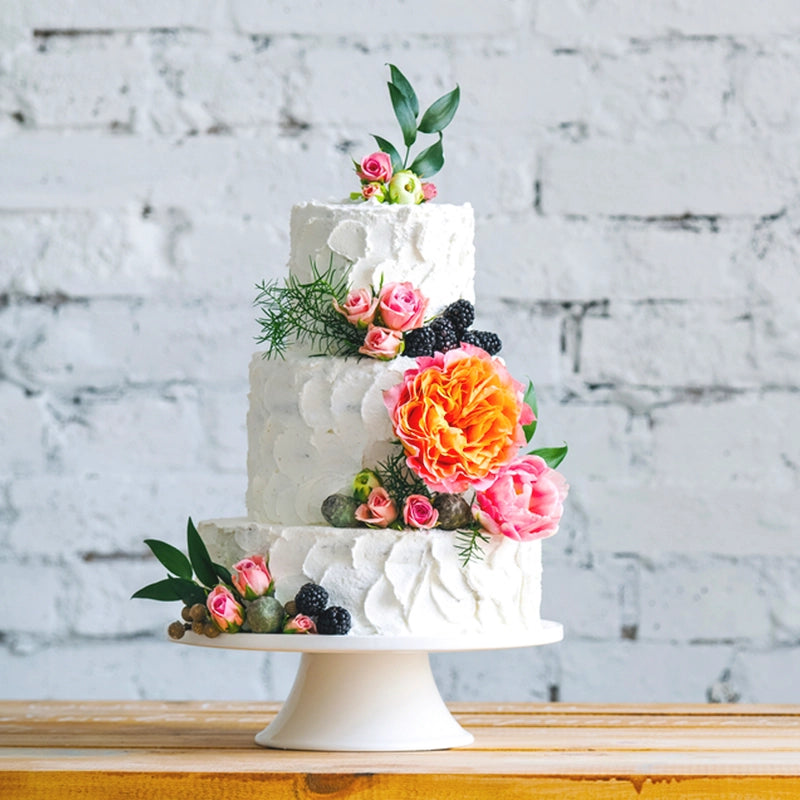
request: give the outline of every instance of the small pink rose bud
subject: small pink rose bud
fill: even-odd
[[[363,184],[362,191],[362,197],[366,200],[373,199],[381,203],[386,200],[386,189],[385,184],[375,181]]]
[[[238,592],[248,601],[269,593],[272,583],[272,578],[267,566],[263,557],[259,555],[254,555],[249,558],[243,559],[233,566],[233,572],[231,576],[232,583]]]
[[[338,312],[344,315],[348,322],[359,327],[366,327],[373,321],[378,305],[378,298],[373,296],[370,289],[362,288],[350,293],[345,300],[344,304],[340,305],[335,299],[332,303]]]
[[[403,510],[403,517],[405,524],[413,528],[426,529],[432,528],[437,524],[439,515],[429,499],[423,495],[411,495],[406,500]]]
[[[393,359],[401,353],[404,346],[403,336],[401,332],[387,328],[370,324],[363,344],[359,349],[359,353],[384,361]]]
[[[313,619],[303,614],[298,614],[285,622],[283,628],[283,633],[293,633],[316,634],[317,630]]]
[[[421,187],[424,201],[428,201],[436,198],[438,193],[435,184],[428,182],[423,182]]]
[[[220,584],[213,589],[208,596],[206,604],[213,620],[222,632],[233,633],[239,631],[244,620],[244,610],[228,588]]]
[[[394,522],[398,515],[396,505],[384,487],[377,487],[372,490],[366,502],[356,509],[355,516],[357,520],[371,526],[385,528]]]

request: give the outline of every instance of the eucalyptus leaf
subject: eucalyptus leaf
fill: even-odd
[[[387,83],[393,108],[401,129],[406,147],[410,147],[416,139],[417,132],[416,117],[408,100],[401,90],[392,83]]]
[[[205,546],[196,529],[190,517],[187,524],[187,540],[189,556],[195,574],[200,582],[205,586],[209,588],[216,586],[219,581],[212,561]]]
[[[172,581],[177,580],[168,578],[163,580],[153,583],[141,588],[132,595],[132,598],[148,599],[162,601],[175,601],[181,599],[181,595],[177,593],[176,589],[173,585]]]
[[[531,451],[528,455],[535,455],[541,457],[550,468],[554,469],[559,466],[566,456],[568,451],[568,447],[565,443],[562,447],[556,447],[542,448]]]
[[[161,564],[172,574],[180,578],[191,580],[193,573],[191,563],[185,554],[173,546],[165,542],[148,538],[145,543],[150,549]]]
[[[444,163],[444,159],[442,142],[441,137],[438,141],[420,153],[414,160],[410,166],[409,169],[421,178],[427,178],[432,176],[438,172],[442,167]]]
[[[194,581],[190,581],[178,578],[168,577],[168,581],[174,588],[175,592],[185,605],[190,606],[197,604],[205,604],[207,597],[206,591]]]
[[[524,397],[524,402],[529,405],[533,412],[534,418],[532,422],[523,426],[523,431],[526,437],[526,441],[530,442],[536,430],[538,422],[538,410],[535,389],[533,383],[529,380]]]
[[[396,148],[387,140],[374,134],[372,135],[381,151],[389,155],[391,160],[393,173],[403,170],[403,160]]]
[[[404,75],[395,65],[389,64],[392,82],[404,95],[408,101],[415,118],[419,113],[419,103],[415,92],[411,85]]]
[[[458,107],[460,99],[460,90],[457,85],[452,91],[444,95],[435,101],[425,112],[418,126],[418,130],[423,133],[432,133],[441,132],[451,121]]]

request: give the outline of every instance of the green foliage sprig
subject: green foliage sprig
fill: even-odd
[[[359,355],[358,350],[363,343],[366,331],[351,324],[334,308],[333,301],[344,303],[348,292],[347,276],[340,270],[335,269],[332,260],[324,272],[319,271],[315,262],[311,260],[312,280],[303,284],[296,276],[289,276],[281,286],[275,281],[263,282],[255,287],[260,291],[254,303],[260,308],[262,316],[257,320],[263,332],[256,340],[266,346],[265,353],[266,358],[284,357],[288,346],[294,343],[305,343],[318,350],[320,354],[345,357]]]
[[[415,494],[431,498],[431,494],[424,482],[408,468],[405,454],[401,448],[378,464],[374,470],[381,484],[395,502],[398,509],[402,509],[408,497]]]
[[[540,448],[529,451],[527,455],[535,455],[541,457],[550,468],[554,469],[559,466],[566,456],[568,451],[568,447],[566,443],[558,447],[552,447]],[[537,428],[538,410],[536,395],[533,383],[529,381],[524,398],[524,402],[530,406],[534,414],[534,421],[522,427],[529,444]]]
[[[459,85],[432,103],[418,121],[420,109],[416,93],[408,80],[395,65],[389,64],[391,79],[387,84],[393,109],[401,130],[406,151],[403,158],[395,146],[385,138],[372,134],[379,149],[389,155],[394,173],[407,169],[413,172],[421,178],[431,177],[441,169],[444,163],[443,143],[443,131],[452,120],[458,107],[460,99],[460,90]],[[438,134],[438,140],[423,150],[409,163],[411,148],[415,143],[419,133],[428,134]]]
[[[238,597],[237,591],[233,587],[230,572],[223,566],[213,562],[204,543],[198,533],[190,517],[187,523],[187,544],[188,556],[170,544],[159,540],[149,539],[145,542],[159,562],[167,569],[168,575],[165,579],[148,585],[135,592],[131,597],[163,601],[182,600],[187,607],[197,603],[205,604],[209,592],[220,583],[226,584]]]
[[[481,561],[484,557],[484,553],[481,545],[490,543],[490,537],[477,524],[469,529],[460,530],[456,532],[456,546],[458,554],[461,559],[462,566],[465,567],[472,561]]]

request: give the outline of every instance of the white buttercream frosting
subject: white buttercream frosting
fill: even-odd
[[[213,560],[230,568],[241,558],[258,553],[266,555],[276,586],[276,597],[285,604],[308,580],[324,586],[330,594],[330,603],[346,607],[352,615],[354,635],[452,635],[532,631],[540,626],[541,568],[541,542],[519,543],[497,536],[484,546],[485,558],[462,567],[451,532],[305,526],[264,525],[243,518],[204,521],[197,526]]]
[[[391,282],[410,282],[430,300],[429,313],[437,313],[456,300],[463,298],[474,302],[474,217],[472,207],[468,204],[458,206],[445,204],[393,205],[371,201],[362,203],[303,203],[293,207],[291,217],[289,273],[303,281],[311,279],[311,260],[323,271],[331,262],[349,273],[348,281],[351,288],[377,287]]]
[[[351,492],[353,477],[364,467],[373,468],[391,452],[395,437],[383,399],[383,392],[401,380],[403,371],[413,365],[413,360],[401,357],[390,362],[348,359],[289,356],[286,360],[266,360],[258,353],[251,359],[248,428],[248,485],[246,505],[249,518],[264,523],[303,524],[323,523],[321,504],[328,495],[341,491]]]

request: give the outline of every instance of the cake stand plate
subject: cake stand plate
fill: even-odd
[[[445,749],[470,744],[474,738],[455,721],[441,697],[430,668],[429,653],[515,648],[555,643],[563,638],[563,629],[560,623],[542,621],[540,629],[507,635],[448,637],[317,636],[307,635],[236,633],[211,639],[188,632],[178,643],[207,647],[264,651],[301,652],[301,661],[291,692],[275,719],[254,738],[259,745],[277,749],[331,751],[397,751]]]

